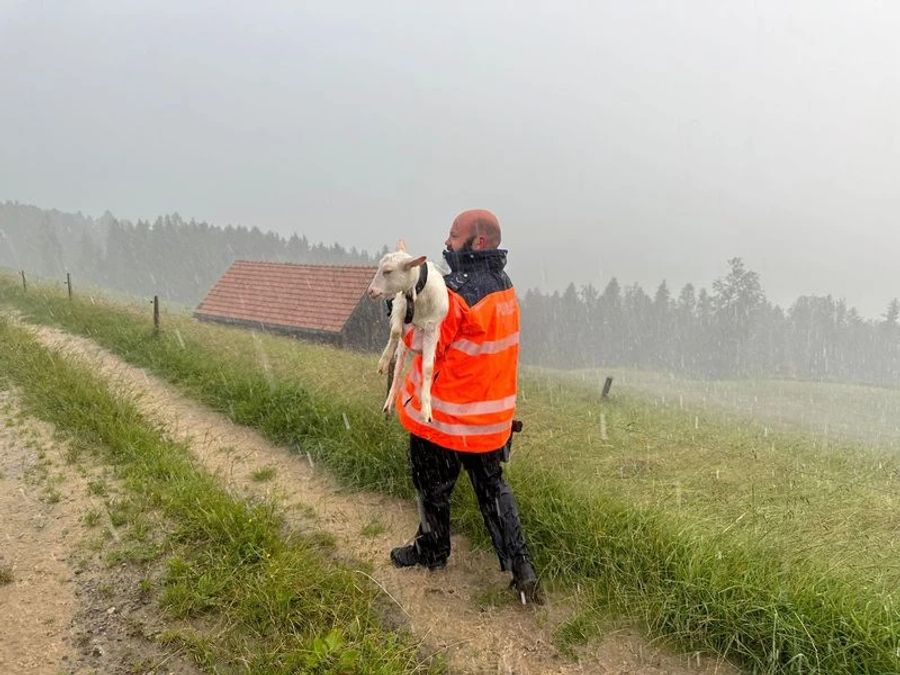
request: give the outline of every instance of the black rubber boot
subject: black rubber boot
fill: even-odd
[[[522,604],[526,604],[530,603],[539,605],[543,604],[544,600],[543,593],[540,587],[539,580],[532,564],[527,560],[521,560],[513,564],[513,578],[510,584],[510,588],[514,589],[518,594]]]
[[[424,558],[415,543],[410,545],[394,548],[390,554],[390,558],[394,566],[399,568],[410,567],[418,565],[425,567],[431,571],[439,570],[446,567],[446,559],[440,559],[429,561]]]

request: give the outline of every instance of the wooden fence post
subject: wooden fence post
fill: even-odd
[[[158,295],[154,295],[153,302],[153,312],[154,332],[158,334],[160,327],[160,323],[159,300]]]
[[[71,275],[68,271],[67,274],[66,272],[67,276],[66,282],[68,290],[68,297],[70,301],[72,300],[73,296],[73,291],[72,286]]]
[[[24,270],[20,270],[22,280],[23,288],[23,292],[27,292],[27,285],[26,274]]]
[[[607,377],[604,384],[602,392],[601,398],[604,399],[608,398],[609,394],[613,381],[613,377]]]

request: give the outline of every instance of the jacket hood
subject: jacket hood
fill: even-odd
[[[444,250],[443,255],[452,272],[489,271],[497,272],[504,270],[507,260],[507,249],[488,249],[486,250],[475,250],[457,251]]]

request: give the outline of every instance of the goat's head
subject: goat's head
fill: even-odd
[[[398,250],[384,255],[380,261],[378,268],[367,290],[368,296],[374,300],[391,297],[401,292],[407,292],[415,286],[419,278],[418,267],[426,262],[426,256],[414,257],[402,250]]]

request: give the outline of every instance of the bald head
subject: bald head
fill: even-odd
[[[454,220],[448,237],[445,243],[449,251],[460,251],[469,248],[476,250],[497,249],[501,241],[501,228],[495,215],[488,210],[480,209],[474,209],[462,212]]]

